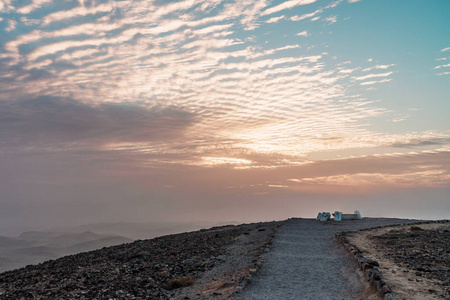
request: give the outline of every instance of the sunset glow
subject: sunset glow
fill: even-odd
[[[55,224],[63,220],[73,223],[114,220],[184,220],[211,219],[247,221],[290,217],[293,210],[299,216],[311,216],[316,210],[349,209],[359,208],[368,214],[400,213],[406,217],[419,217],[419,211],[426,207],[426,217],[450,215],[450,1],[326,0],[283,1],[257,0],[228,1],[216,0],[149,1],[145,0],[0,0],[0,154],[1,226],[13,221],[19,226],[47,223],[48,216],[55,216]],[[368,199],[384,198],[388,194],[401,198],[393,211],[375,209]],[[416,210],[398,212],[408,197]],[[348,199],[331,197],[331,190]]]

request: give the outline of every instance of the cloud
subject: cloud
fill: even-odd
[[[17,9],[18,12],[22,14],[28,14],[37,9],[43,7],[41,6],[47,5],[53,2],[53,0],[33,0],[32,3],[29,4],[25,6],[23,6]]]
[[[310,4],[315,2],[318,0],[288,0],[290,1],[286,1],[281,4],[271,7],[262,12],[262,15],[269,15],[283,10],[292,8],[296,6],[298,6]]]
[[[185,0],[164,4],[145,1],[127,1],[84,3],[68,9],[55,6],[54,11],[34,20],[34,13],[27,14],[27,24],[22,23],[23,33],[7,37],[1,55],[4,68],[0,78],[1,100],[10,104],[1,107],[16,113],[23,104],[23,99],[63,99],[52,104],[55,108],[64,105],[76,115],[75,107],[83,107],[93,121],[77,131],[74,144],[90,147],[95,144],[89,137],[98,121],[99,128],[105,128],[98,137],[99,144],[109,145],[111,151],[123,147],[145,149],[148,145],[141,145],[138,139],[155,143],[145,151],[184,154],[166,159],[155,159],[155,163],[194,165],[221,165],[224,157],[229,157],[227,165],[236,167],[269,168],[305,162],[305,155],[324,151],[360,147],[367,149],[382,144],[378,133],[368,129],[367,119],[391,114],[376,103],[361,96],[350,96],[355,80],[365,86],[390,81],[393,73],[369,74],[358,72],[361,68],[335,69],[322,49],[297,45],[260,45],[258,33],[249,30],[268,25],[261,17],[316,1],[286,1],[272,6],[268,0],[235,2]],[[178,142],[155,142],[165,140],[154,131],[126,135],[98,120],[110,119],[111,108],[126,102],[121,111],[134,107],[147,115],[148,119],[167,127],[167,136],[178,136]],[[68,143],[64,133],[47,124],[48,133],[42,140],[63,144]],[[315,7],[313,13],[294,17],[300,20],[320,15],[325,10],[338,6],[343,1],[335,1],[322,8]],[[38,142],[15,122],[11,128],[25,133],[18,135],[31,144]],[[29,107],[30,121],[36,122],[41,111],[32,112]],[[169,108],[181,112],[179,117],[167,118]],[[393,65],[380,65],[362,70],[387,69]],[[270,18],[274,23],[286,18],[287,14]],[[152,127],[150,121],[139,123],[144,128]],[[303,30],[296,35],[308,36],[310,32]],[[173,119],[173,128],[163,121]],[[154,111],[154,107],[166,108],[162,111]],[[250,31],[242,36],[242,29]],[[72,125],[77,121],[68,118]],[[227,145],[221,148],[214,145]]]
[[[439,169],[432,170],[420,171],[408,173],[396,174],[374,173],[366,173],[346,174],[331,176],[308,178],[304,178],[300,180],[296,180],[296,182],[309,184],[346,186],[369,187],[389,186],[398,187],[410,187],[425,186],[427,187],[434,186],[432,187],[447,186],[450,181],[450,175],[447,170]]]
[[[352,73],[358,70],[359,70],[359,68],[355,68],[353,69],[343,69],[339,70],[339,73],[348,74]]]
[[[266,23],[277,23],[281,20],[285,18],[285,16],[284,15],[277,17],[273,17],[266,21]]]
[[[186,128],[194,123],[194,115],[172,107],[159,107],[149,108],[134,104],[120,104],[106,103],[96,106],[92,106],[70,99],[41,96],[37,98],[11,103],[1,103],[0,110],[0,122],[1,126],[0,133],[1,146],[5,148],[22,146],[31,147],[51,148],[55,146],[73,147],[88,146],[100,147],[109,144],[132,143],[145,143],[173,139],[180,135]]]
[[[114,8],[111,2],[100,4],[99,5],[89,7],[83,6],[78,6],[71,9],[70,10],[58,11],[47,15],[42,19],[43,25],[50,25],[51,23],[63,20],[67,20],[73,18],[77,18],[100,13],[104,13],[113,12]]]
[[[365,156],[332,161],[322,161],[303,168],[305,176],[287,179],[287,182],[292,182],[303,185],[312,185],[319,189],[321,185],[326,186],[349,186],[370,188],[409,187],[450,187],[450,152],[446,150],[434,152],[427,152],[390,154],[373,156]],[[313,172],[306,171],[311,168],[315,168],[319,170],[314,176],[310,176]]]
[[[386,77],[391,75],[394,73],[392,72],[385,72],[387,73],[370,74],[362,76],[356,77],[352,77],[353,79],[358,80],[364,80],[372,78]]]
[[[311,14],[307,14],[300,16],[294,16],[290,17],[290,20],[293,21],[298,21],[314,16],[314,13],[309,13]]]
[[[266,7],[268,2],[265,0],[259,0],[255,1],[249,0],[244,0],[242,1],[238,1],[234,3],[228,3],[224,5],[224,10],[222,14],[224,16],[228,19],[236,19],[243,26],[244,30],[252,30],[259,27],[258,17],[261,16],[261,11]]]
[[[324,19],[324,22],[325,20],[328,24],[332,24],[337,22],[337,16],[331,16]]]
[[[367,72],[365,71],[370,71],[376,69],[387,69],[393,66],[395,66],[395,64],[389,64],[387,65],[375,65],[375,66],[363,69],[362,71]],[[368,60],[371,61],[373,60]]]
[[[362,196],[371,195],[373,200],[387,190],[408,191],[420,201],[432,198],[429,194],[418,196],[417,188],[443,191],[439,197],[448,209],[449,165],[449,133],[443,130],[408,132],[412,119],[399,124],[407,115],[403,112],[389,108],[382,90],[373,92],[375,84],[394,80],[405,65],[394,67],[396,51],[389,61],[352,56],[352,63],[328,39],[347,32],[326,32],[322,22],[309,23],[338,15],[334,8],[347,1],[194,0],[164,1],[133,0],[67,1],[2,0],[0,4],[2,23],[0,30],[0,149],[0,172],[1,208],[6,206],[9,222],[1,218],[1,229],[13,221],[21,224],[31,219],[38,221],[61,219],[60,223],[111,220],[140,220],[174,218],[235,218],[239,215],[274,218],[273,206],[288,207],[279,218],[291,217],[292,212],[318,211],[320,205],[330,206],[352,200],[359,208]],[[447,60],[440,59],[436,73],[445,74]],[[286,35],[280,34],[289,21],[297,21]],[[353,11],[344,4],[339,11],[339,18]],[[368,58],[375,54],[357,50]],[[307,38],[295,38],[296,32],[302,36],[315,35]],[[388,120],[388,127],[379,125]],[[391,100],[402,96],[396,93]]]
[[[209,167],[215,167],[223,165],[236,166],[240,167],[241,166],[251,165],[253,161],[246,159],[242,159],[226,157],[203,157],[202,156],[200,165],[202,166]]]
[[[398,123],[396,122],[401,122],[405,121],[408,117],[409,116],[404,116],[406,117],[401,117],[393,119],[392,122]]]
[[[450,63],[448,64],[437,66],[433,69],[445,68],[446,67],[450,67]]]
[[[411,139],[404,141],[400,141],[392,144],[393,147],[409,147],[407,148],[414,147],[418,147],[434,145],[444,145],[450,143],[450,138],[448,137],[443,136],[439,137],[431,137],[433,136],[428,137],[424,136],[425,137],[412,137]]]
[[[296,36],[308,36],[308,32],[305,30],[306,31],[302,31],[296,34]]]
[[[450,59],[449,57],[440,57],[442,58],[438,58],[434,60],[440,63],[440,64],[433,68],[435,70],[443,68],[447,68],[450,67],[450,64],[445,64],[445,62],[449,59]],[[438,76],[441,76],[450,74],[450,72],[446,71],[435,74]],[[450,47],[440,50],[443,52],[450,51]]]
[[[4,30],[8,32],[11,31],[12,31],[16,29],[17,21],[13,20],[8,20],[8,27]]]
[[[371,85],[379,83],[384,83],[389,82],[393,79],[389,78],[391,79],[385,79],[377,81],[370,81],[362,82],[359,84],[364,86],[367,85]]]
[[[299,16],[297,15],[292,16],[290,19],[292,21],[298,21],[303,20],[309,18],[315,18],[310,21],[313,21],[319,19],[319,17],[318,17],[314,17],[319,14],[320,14],[326,10],[338,6],[342,1],[343,0],[340,0],[332,2],[330,4],[322,8],[320,8],[311,13],[304,14]]]

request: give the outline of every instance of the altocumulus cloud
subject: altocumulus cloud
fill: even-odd
[[[68,1],[35,0],[31,1],[2,1],[1,11],[0,88],[3,145],[52,146],[75,147],[101,145],[115,150],[128,143],[127,147],[143,148],[151,142],[146,152],[172,153],[183,157],[180,162],[201,165],[222,164],[226,156],[239,167],[264,167],[308,163],[308,154],[326,151],[408,144],[410,137],[378,132],[366,126],[376,118],[385,118],[390,111],[364,95],[364,91],[396,81],[398,65],[381,61],[374,61],[361,66],[350,61],[340,64],[338,58],[330,55],[324,43],[310,19],[338,16],[337,10],[345,6],[357,6],[341,0],[323,3],[313,0],[265,1],[113,1]],[[413,138],[423,141],[449,138],[447,132],[414,132]],[[283,41],[271,30],[287,32]],[[336,23],[346,22],[344,18],[335,18]]]

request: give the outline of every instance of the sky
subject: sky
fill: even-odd
[[[361,211],[362,216],[377,216],[437,219],[450,218],[450,0],[350,0],[179,0],[0,0],[0,234],[12,234],[26,229],[102,222],[221,221],[251,222],[299,217],[315,217],[319,211]]]

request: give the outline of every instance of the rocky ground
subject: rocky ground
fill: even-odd
[[[382,277],[388,283],[397,299],[450,299],[449,271],[450,267],[450,224],[420,224],[385,227],[395,224],[408,224],[414,220],[366,218],[360,221],[336,222],[331,221],[323,223],[310,219],[291,219],[287,221],[224,226],[193,232],[165,236],[73,255],[0,274],[0,299],[207,299],[334,299],[345,291],[351,278],[360,279],[360,275],[341,271],[354,268],[352,262],[346,260],[344,253],[333,240],[335,233],[352,230],[346,237],[361,250],[363,255],[378,260]],[[356,296],[343,296],[338,299],[368,299],[368,293],[359,294],[359,288],[354,291],[351,284],[350,289]],[[274,240],[273,248],[264,258],[262,269],[258,270],[272,240]],[[380,226],[377,230],[360,230]],[[253,278],[248,288],[241,292]],[[274,237],[279,227],[280,233]]]
[[[396,299],[403,300],[416,299],[425,300],[450,299],[450,223],[444,221],[437,223],[429,222],[390,227],[379,228],[371,230],[345,233],[346,237],[351,245],[355,245],[362,256],[376,260],[379,264],[379,270],[383,280],[387,283]]]
[[[408,269],[415,274],[419,281],[422,277],[437,281],[437,285],[441,286],[442,290],[439,294],[436,288],[430,287],[428,292],[437,294],[445,299],[450,299],[450,231],[447,226],[434,229],[423,229],[422,226],[412,226],[408,229],[394,230],[379,236],[374,236],[371,238],[384,253],[385,257],[392,259],[395,263]]]
[[[0,274],[0,299],[172,299],[190,299],[202,296],[202,289],[190,289],[190,294],[177,292],[178,287],[194,286],[197,281],[209,289],[210,295],[226,297],[231,293],[238,291],[240,286],[246,283],[251,269],[257,267],[258,260],[268,244],[280,222],[247,224],[236,226],[225,226],[194,232],[171,235],[148,240],[141,240],[131,243],[73,255],[16,270],[10,271]],[[218,269],[218,266],[224,265],[228,255],[237,253],[246,258],[239,260],[240,264],[232,266],[232,270],[223,267]],[[210,285],[211,280],[217,282],[217,277],[225,280],[219,285]],[[235,245],[242,245],[236,253]],[[209,281],[203,277],[209,273]],[[216,291],[222,289],[221,293]]]

